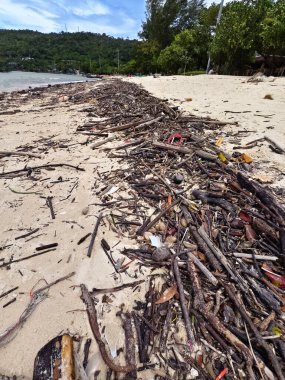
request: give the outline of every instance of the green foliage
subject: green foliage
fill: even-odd
[[[285,4],[284,0],[280,0],[271,8],[268,11],[262,22],[261,27],[261,37],[263,49],[262,49],[264,53],[271,54],[276,54],[285,55]]]
[[[210,28],[213,29],[216,25],[217,18],[219,10],[220,4],[213,3],[207,8],[202,9],[202,10],[200,14],[200,22],[201,24]]]
[[[83,32],[77,33],[55,33],[45,34],[28,30],[0,30],[0,70],[19,69],[33,71],[40,71],[55,70],[65,72],[72,72],[75,70],[80,70],[87,73],[113,73],[117,71],[117,52],[119,48],[121,64],[123,66],[133,59],[136,51],[137,41],[110,37],[104,34],[103,35]]]
[[[190,76],[203,75],[205,74],[205,70],[195,70],[191,71],[187,71],[185,74],[186,76]]]
[[[217,30],[216,36],[211,46],[211,54],[215,64],[219,65],[224,73],[229,73],[235,70],[241,70],[252,65],[255,59],[255,53],[266,55],[284,54],[285,50],[285,5],[284,0],[277,1],[271,0],[243,0],[241,1],[235,1],[227,4],[225,8],[223,16]]]
[[[184,72],[187,67],[199,67],[202,59],[197,59],[197,50],[207,51],[208,35],[204,44],[205,49],[201,49],[194,47],[193,38],[199,38],[200,34],[196,32],[196,28],[202,23],[200,20],[202,10],[205,14],[204,0],[146,0],[146,20],[142,26],[142,31],[140,35],[143,40],[139,46],[137,59],[139,71],[146,72],[154,72],[161,68],[163,72],[171,73],[175,73],[179,70]],[[193,30],[191,33],[187,30]],[[188,53],[191,48],[191,54]]]
[[[202,26],[198,26],[191,29],[187,29],[177,35],[171,45],[162,50],[158,59],[158,63],[164,72],[171,73],[186,73],[187,68],[192,70],[201,68],[206,66],[207,58],[207,52],[211,38],[209,28]]]
[[[142,26],[142,31],[139,35],[145,40],[155,42],[160,50],[165,48],[170,45],[176,35],[185,29],[197,25],[200,13],[203,8],[204,0],[160,0],[146,0],[146,20]]]

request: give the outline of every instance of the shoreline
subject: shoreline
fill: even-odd
[[[3,74],[11,74],[13,80],[23,80],[23,78],[13,78],[13,74],[23,74],[31,77],[26,78],[27,83],[20,85],[16,85],[12,87],[5,91],[5,86],[1,87],[1,82],[0,85],[0,93],[8,93],[26,90],[35,90],[42,87],[44,88],[50,86],[78,83],[90,82],[100,80],[99,78],[89,78],[82,75],[69,74],[41,72],[40,73],[36,72],[18,71],[13,71],[5,73],[0,72],[0,77],[2,73]],[[58,81],[51,81],[56,78],[47,78],[45,82],[38,82],[32,83],[33,81],[32,77],[36,77],[37,75],[58,76],[63,76],[66,78],[70,76],[81,78],[78,80],[65,81],[59,77]]]

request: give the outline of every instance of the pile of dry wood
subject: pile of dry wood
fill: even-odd
[[[115,372],[131,372],[126,378],[137,379],[137,370],[149,367],[162,370],[166,374],[156,378],[168,378],[174,369],[176,379],[196,378],[201,379],[284,379],[285,343],[284,339],[285,285],[284,269],[285,257],[285,211],[273,194],[258,183],[249,179],[242,170],[247,164],[242,159],[242,151],[233,158],[219,148],[217,141],[218,129],[223,123],[180,114],[177,109],[151,96],[144,90],[132,84],[115,81],[99,88],[94,97],[93,105],[86,109],[90,116],[98,115],[104,117],[105,121],[85,123],[77,132],[99,137],[92,149],[104,148],[105,144],[112,141],[112,147],[108,146],[109,156],[128,163],[129,171],[119,170],[105,174],[103,178],[110,187],[120,184],[123,179],[132,189],[133,198],[112,201],[112,196],[101,195],[103,210],[125,210],[124,216],[113,219],[114,226],[119,232],[135,236],[140,245],[139,249],[125,249],[122,253],[132,260],[137,259],[141,265],[167,269],[162,287],[157,288],[155,278],[150,280],[145,302],[137,313],[137,304],[132,314],[125,315],[126,345],[126,367],[120,367],[113,363],[109,356],[97,325],[96,308],[87,289],[82,286],[82,297],[87,306],[90,323],[104,360],[108,367]],[[184,322],[187,339],[181,343],[175,333],[178,329],[180,316]],[[135,343],[139,349],[139,365],[135,358]],[[135,326],[136,334],[133,339],[132,326]]]

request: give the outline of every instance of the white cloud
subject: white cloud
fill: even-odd
[[[2,24],[7,28],[23,28],[36,29],[40,31],[45,32],[58,29],[58,24],[52,19],[57,17],[57,15],[50,12],[47,14],[43,14],[47,11],[45,11],[41,14],[25,4],[16,3],[12,0],[1,0],[0,7],[0,15],[2,20]]]
[[[131,19],[127,19],[121,24],[117,26],[107,22],[99,21],[101,22],[95,21],[79,20],[73,21],[68,23],[68,32],[74,32],[78,30],[83,31],[87,31],[95,33],[100,33],[100,34],[104,33],[108,35],[124,35],[131,34],[132,30],[130,29],[135,26],[135,22]]]
[[[69,8],[70,11],[75,15],[83,17],[95,15],[107,15],[111,13],[109,8],[106,6],[98,2],[95,2],[91,0],[88,0],[84,2],[81,7]]]
[[[0,13],[1,27],[9,29],[31,29],[46,33],[53,32],[58,32],[64,29],[64,25],[66,25],[68,32],[82,31],[98,33],[104,33],[115,36],[125,36],[136,37],[138,28],[138,22],[119,7],[111,8],[104,4],[103,0],[0,0]]]

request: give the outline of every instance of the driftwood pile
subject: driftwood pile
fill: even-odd
[[[102,210],[122,210],[123,217],[113,216],[113,227],[119,232],[136,238],[140,245],[139,249],[125,249],[122,253],[132,260],[139,260],[141,266],[165,269],[158,285],[156,274],[151,278],[145,304],[134,305],[134,312],[122,315],[126,338],[126,367],[118,366],[111,359],[98,326],[96,307],[88,290],[82,284],[82,299],[86,303],[90,324],[104,360],[111,371],[127,373],[126,379],[139,378],[138,371],[152,367],[157,379],[285,379],[285,343],[284,339],[285,285],[284,269],[285,259],[285,210],[269,189],[248,178],[244,171],[248,164],[243,159],[243,152],[230,156],[219,148],[217,141],[222,122],[183,115],[165,102],[151,96],[144,90],[133,84],[117,81],[98,87],[91,106],[85,109],[88,115],[104,117],[103,121],[91,121],[78,128],[77,133],[82,133],[99,138],[90,147],[94,149],[106,149],[110,157],[119,159],[122,164],[128,163],[128,171],[120,170],[105,173],[102,178],[106,185],[102,192]],[[112,201],[112,196],[103,194],[124,180],[132,190],[133,198]],[[187,338],[181,341],[177,334],[182,319]],[[135,345],[138,345],[140,359],[136,359]],[[117,272],[126,271],[128,264],[119,269],[115,267]]]
[[[110,241],[101,240],[101,245],[114,269],[114,277],[130,276],[130,283],[107,289],[88,289],[83,283],[80,288],[82,301],[85,305],[91,329],[107,369],[107,375],[97,370],[94,379],[233,379],[237,380],[272,379],[284,380],[285,376],[285,291],[285,210],[271,190],[248,177],[247,171],[252,163],[241,147],[231,156],[221,148],[220,129],[229,123],[184,114],[164,100],[158,99],[136,85],[118,80],[104,82],[89,91],[76,91],[76,86],[66,97],[69,104],[85,105],[80,111],[89,120],[78,127],[75,134],[88,136],[85,143],[93,157],[98,149],[103,149],[110,159],[120,164],[119,169],[98,173],[101,185],[96,188],[96,206],[101,208],[93,230],[77,242],[78,246],[89,239],[90,243],[86,256],[90,257],[100,228],[105,220],[117,235],[136,240],[136,248],[121,250],[121,260],[114,260]],[[119,314],[125,334],[125,345],[120,355],[125,357],[124,364],[113,357],[104,335],[104,317],[98,313],[100,304],[108,302],[110,296],[127,288],[132,288],[134,293],[139,292],[140,296],[133,305],[122,305]],[[22,169],[1,171],[0,179],[23,178],[36,178],[42,169],[54,170],[63,166],[73,170],[78,177],[62,201],[66,201],[76,189],[84,169],[78,165],[46,163],[41,165],[25,165]],[[5,344],[12,339],[39,302],[45,298],[49,287],[72,276],[72,273],[33,293],[31,301],[23,313],[23,318],[0,334],[0,344]],[[38,152],[30,154],[30,146],[21,146],[18,151],[0,152],[0,157],[18,154],[33,157],[55,147],[66,149],[74,144],[70,141],[55,142],[45,139],[38,140]],[[56,249],[55,243],[39,247],[35,254],[18,259],[2,260],[0,267],[7,268],[13,263],[28,259]],[[88,363],[91,339],[85,343],[82,374]],[[46,196],[45,200],[52,220],[56,218],[52,197]],[[37,228],[15,239],[21,239],[39,232]],[[148,290],[142,299],[141,292],[145,283]],[[42,98],[44,91],[38,90],[34,96]],[[52,97],[47,107],[56,104]],[[121,188],[127,190],[120,196]],[[55,183],[64,182],[61,177]]]

